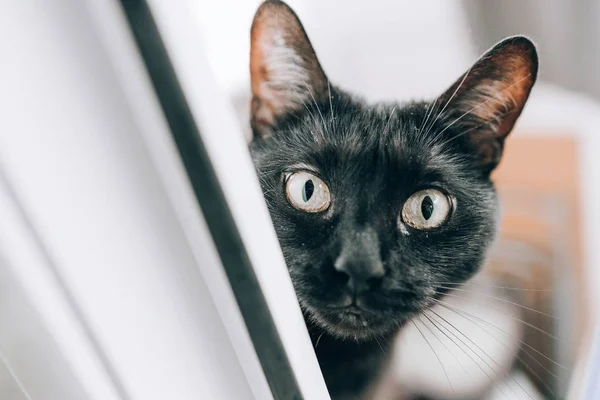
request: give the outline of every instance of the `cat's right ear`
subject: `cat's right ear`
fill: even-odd
[[[251,41],[250,64],[252,95],[251,112],[251,124],[254,134],[263,137],[270,135],[277,120],[287,113],[295,111],[307,104],[326,98],[328,91],[328,81],[311,44],[298,18],[292,9],[280,0],[267,0],[259,8],[254,18],[251,30]]]
[[[465,141],[478,166],[489,172],[497,166],[501,158],[505,139],[512,130],[526,103],[537,76],[538,66],[538,59],[535,45],[527,37],[515,36],[501,41],[489,50],[460,78],[440,97],[440,104],[445,104],[446,111],[443,113],[451,119],[447,126],[461,127],[458,137]]]

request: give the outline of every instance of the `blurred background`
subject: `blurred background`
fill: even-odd
[[[600,113],[600,2],[594,0],[566,1],[511,0],[498,2],[447,0],[408,1],[392,0],[288,0],[288,4],[297,12],[328,76],[336,84],[376,101],[435,97],[467,69],[481,53],[506,36],[524,33],[537,43],[540,57],[540,75],[530,100],[508,143],[504,160],[495,175],[503,207],[501,233],[484,274],[493,280],[455,298],[464,308],[487,302],[477,310],[489,325],[504,327],[503,348],[488,339],[497,336],[481,329],[481,323],[463,327],[503,372],[490,370],[495,382],[490,382],[479,365],[467,366],[483,376],[473,379],[456,371],[454,391],[450,391],[436,359],[418,356],[430,350],[416,338],[398,345],[398,376],[400,384],[414,393],[437,398],[507,398],[501,388],[519,382],[513,398],[565,398],[569,392],[575,399],[582,386],[580,365],[589,347],[589,333],[600,305],[600,257],[600,249],[596,242],[600,234],[600,166],[598,161]],[[248,134],[249,75],[249,28],[259,0],[192,1],[213,70],[238,111],[242,126]],[[406,361],[406,353],[425,359],[418,367]],[[455,368],[457,355],[444,362]],[[497,284],[512,288],[498,292]]]

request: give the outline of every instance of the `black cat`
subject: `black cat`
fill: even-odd
[[[504,141],[522,110],[536,79],[538,64],[535,46],[525,37],[511,37],[494,46],[445,92],[435,100],[395,104],[369,104],[329,83],[298,17],[281,1],[265,1],[258,10],[251,29],[251,70],[252,86],[251,123],[254,135],[251,151],[268,206],[329,391],[334,399],[355,398],[377,382],[385,367],[394,336],[408,320],[433,304],[447,282],[463,282],[479,271],[497,229],[497,197],[489,175],[501,159]]]

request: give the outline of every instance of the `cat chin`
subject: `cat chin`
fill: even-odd
[[[357,342],[367,342],[387,336],[392,330],[391,326],[387,327],[384,329],[368,329],[356,327],[356,328],[346,326],[342,327],[334,325],[329,325],[326,329],[329,335],[341,340],[351,340]]]
[[[365,315],[360,315],[339,310],[326,310],[320,311],[311,307],[303,307],[308,317],[309,321],[324,331],[331,336],[341,340],[353,340],[359,342],[369,341],[385,336],[394,331],[398,331],[403,324],[403,322],[396,320],[383,319],[370,317]]]

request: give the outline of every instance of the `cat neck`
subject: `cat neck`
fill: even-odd
[[[317,326],[309,325],[309,333],[325,380],[329,391],[333,399],[346,395],[354,396],[360,393],[364,393],[370,386],[382,378],[393,351],[394,334],[390,334],[370,340],[358,341],[350,339],[339,339],[329,334]]]

